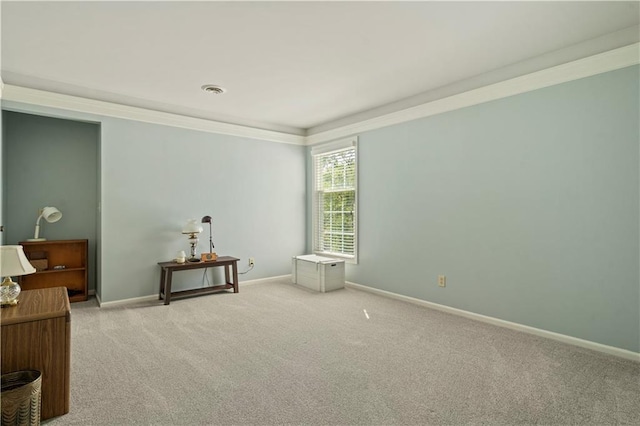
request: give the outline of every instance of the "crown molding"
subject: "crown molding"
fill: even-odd
[[[365,132],[499,99],[639,64],[640,60],[640,43],[633,44],[542,70],[422,104],[352,124],[305,136],[226,123],[90,99],[22,87],[9,84],[0,85],[0,99],[51,108],[145,122],[195,130],[297,145],[312,145],[344,138]]]
[[[426,103],[420,105],[341,127],[306,136],[306,145],[312,145],[346,137],[357,134],[450,111],[483,103],[587,77],[631,66],[640,63],[640,43],[635,43],[630,45],[521,76]]]
[[[305,145],[305,137],[286,133],[221,122],[129,106],[108,102],[50,92],[6,84],[2,93],[3,100],[23,103],[58,109],[151,123],[228,135],[251,138],[275,142],[299,145]]]

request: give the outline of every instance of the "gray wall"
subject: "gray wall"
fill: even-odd
[[[102,216],[102,301],[109,301],[157,293],[159,277],[157,262],[173,259],[179,249],[188,253],[189,245],[181,230],[189,218],[201,219],[205,215],[212,215],[215,250],[219,255],[228,255],[240,258],[240,271],[247,269],[248,257],[255,257],[256,265],[252,271],[240,277],[240,281],[290,274],[291,256],[302,253],[305,245],[304,232],[305,199],[304,172],[305,147],[182,129],[124,120],[103,119],[102,166],[103,197]],[[202,270],[174,274],[174,288],[179,289],[201,285],[203,281]],[[208,251],[208,227],[200,236],[198,252]],[[220,282],[222,271],[217,267],[208,280]]]
[[[353,282],[638,352],[640,320],[639,247],[639,195],[638,70],[637,66],[359,135],[360,264],[347,266],[347,278]],[[189,217],[213,216],[216,252],[243,258],[256,257],[256,269],[240,279],[246,280],[290,273],[290,257],[311,247],[306,229],[310,212],[305,210],[305,148],[243,138],[218,135],[4,101],[3,106],[15,110],[101,122],[102,238],[102,300],[111,301],[156,293],[159,273],[156,262],[172,258],[177,250],[189,248],[179,229]],[[180,273],[178,287],[203,281],[201,274]],[[447,288],[437,288],[436,275],[447,274]],[[207,235],[205,231],[198,250],[207,249]]]
[[[4,169],[3,186],[5,201],[5,235],[7,244],[15,244],[34,236],[34,229],[39,209],[45,206],[56,206],[62,213],[62,219],[54,224],[41,220],[40,236],[50,240],[73,239],[89,239],[88,273],[90,290],[95,289],[98,186],[98,145],[99,125],[95,124],[3,111],[4,135]]]
[[[100,123],[100,161],[101,203],[97,291],[102,303],[157,294],[160,273],[157,262],[173,259],[179,249],[188,252],[189,245],[181,230],[188,219],[211,215],[213,219],[213,234],[216,253],[240,258],[240,270],[245,271],[250,256],[256,259],[255,269],[239,277],[241,281],[290,274],[291,257],[304,251],[305,216],[304,155],[304,147],[183,129],[20,103],[5,100],[3,107],[9,110]],[[204,277],[201,271],[176,273],[173,281],[174,289],[180,290],[222,280],[222,271],[217,268]],[[201,235],[198,253],[208,250],[208,228]],[[51,231],[57,224],[44,224]]]
[[[639,123],[638,91],[639,70],[636,66],[359,135],[359,265],[347,265],[347,280],[387,291],[638,352],[640,348],[639,239]],[[447,288],[438,288],[437,275],[447,275]]]
[[[3,115],[1,110],[0,112],[0,179],[4,180],[3,162],[4,146],[4,141],[5,137],[2,117]],[[0,184],[0,225],[4,225],[3,210],[4,212],[4,201],[5,197],[4,192],[2,188],[2,184]],[[5,233],[0,231],[0,245],[5,245]],[[0,80],[0,86],[2,83],[0,78]],[[3,102],[0,100],[0,104]]]

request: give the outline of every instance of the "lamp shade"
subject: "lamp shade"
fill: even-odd
[[[200,233],[203,231],[203,227],[198,223],[196,219],[190,219],[184,227],[183,226],[182,233],[185,234],[191,234]]]
[[[22,246],[18,245],[0,246],[0,276],[4,276],[5,278],[0,285],[0,306],[12,306],[18,303],[17,299],[21,291],[19,283],[11,281],[11,276],[20,276],[36,272],[35,268],[30,264],[25,255]]]
[[[6,246],[0,246],[0,276],[20,276],[30,274],[36,272],[35,268],[30,264],[24,253],[22,245],[8,245]]]
[[[52,223],[59,221],[62,217],[62,213],[55,207],[51,207],[47,206],[49,207],[45,207],[42,209],[42,213],[41,215],[47,222]]]
[[[55,207],[49,206],[42,208],[36,222],[34,233],[34,238],[27,240],[30,241],[45,241],[46,238],[40,238],[40,221],[43,217],[47,223],[53,223],[59,221],[62,217],[62,213]]]

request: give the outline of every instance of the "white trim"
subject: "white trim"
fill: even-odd
[[[349,125],[307,136],[306,141],[307,145],[311,145],[369,131],[442,113],[507,97],[532,91],[551,86],[631,66],[640,63],[639,42],[634,44],[525,75],[416,106]]]
[[[133,120],[196,130],[298,145],[313,145],[334,140],[377,129],[503,98],[639,64],[640,60],[640,43],[634,43],[626,46],[479,88],[352,124],[306,136],[261,129],[135,107],[32,89],[6,84],[0,88],[0,96],[4,100],[104,116]]]
[[[98,302],[99,307],[109,307],[125,305],[143,302],[152,301],[156,301],[160,304],[164,302],[158,299],[158,293],[151,295],[119,300],[107,302],[101,302],[100,297],[96,295]],[[287,275],[276,276],[270,277],[257,279],[239,282],[239,286],[244,286],[270,282],[275,281],[286,279],[291,277],[291,273]]]
[[[406,302],[460,316],[494,325],[519,331],[577,346],[635,361],[640,363],[640,353],[598,343],[553,332],[524,325],[447,306],[386,291],[347,281],[345,284],[348,287],[368,292]]]
[[[150,301],[156,301],[160,303],[163,302],[158,299],[158,294],[152,295],[132,298],[113,301],[107,302],[102,302],[98,296],[98,304],[100,308],[105,308],[118,306],[131,304]]]
[[[239,286],[245,286],[258,284],[262,284],[280,280],[291,279],[291,274],[286,274],[288,275],[275,276],[266,278],[262,278],[244,281],[239,281]]]
[[[305,137],[303,136],[233,124],[146,109],[90,99],[44,91],[6,84],[4,88],[3,99],[10,101],[19,102],[60,109],[138,121],[229,135],[299,145],[305,145]]]
[[[330,153],[330,152],[337,151],[357,146],[358,136],[351,136],[353,137],[346,138],[328,143],[320,145],[313,146],[310,151],[312,156]]]
[[[358,153],[358,136],[351,137],[312,147],[310,151],[312,168],[312,249],[315,254],[332,258],[338,258],[350,264],[358,264],[358,241],[359,217],[358,196],[359,192],[358,185],[359,181],[358,172],[359,168],[358,164],[359,160]],[[352,255],[320,251],[316,250],[320,231],[319,225],[320,219],[319,215],[320,207],[319,209],[318,173],[316,169],[316,157],[328,155],[338,151],[347,150],[353,149],[355,153],[355,181],[354,190],[355,194],[354,207],[354,251]]]

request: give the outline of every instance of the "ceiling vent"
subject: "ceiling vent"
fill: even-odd
[[[216,85],[204,85],[200,88],[204,91],[211,94],[222,94],[226,92],[226,89]]]

